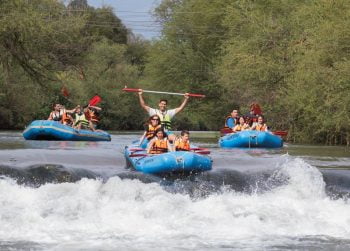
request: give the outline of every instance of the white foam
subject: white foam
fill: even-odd
[[[326,196],[324,183],[320,172],[300,159],[290,159],[271,177],[271,181],[283,181],[284,185],[276,186],[266,193],[250,195],[228,191],[221,194],[214,194],[204,198],[191,199],[188,195],[168,193],[157,184],[144,184],[137,180],[122,180],[117,177],[110,178],[106,183],[96,180],[84,179],[76,183],[49,184],[36,188],[19,186],[12,179],[0,179],[0,240],[15,241],[32,241],[40,243],[51,243],[63,247],[79,247],[80,243],[117,247],[132,247],[136,248],[162,246],[195,248],[206,247],[220,243],[220,245],[245,244],[261,246],[266,239],[272,242],[288,237],[313,236],[322,235],[339,238],[350,238],[350,204],[343,200],[332,200]]]

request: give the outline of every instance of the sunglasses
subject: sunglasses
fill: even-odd
[[[152,118],[151,120],[156,121],[160,120],[157,118]]]

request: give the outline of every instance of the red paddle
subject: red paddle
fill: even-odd
[[[134,154],[130,154],[129,157],[144,157],[149,155],[147,154],[142,154],[132,153]],[[211,153],[210,151],[197,151],[194,153],[200,154],[207,155]]]
[[[190,148],[190,151],[208,151],[208,149],[204,148]],[[139,148],[133,148],[129,149],[130,151],[131,152],[144,151],[147,149]]]
[[[143,151],[147,149],[139,148],[132,148],[128,150],[132,151],[130,152]]]
[[[102,100],[100,96],[96,95],[94,97],[90,99],[89,104],[91,106],[93,106],[101,102]]]
[[[211,153],[210,151],[197,151],[194,153],[200,154],[207,155]]]
[[[64,85],[61,90],[62,94],[64,97],[68,97],[70,95],[68,91],[68,90],[65,85]]]
[[[141,157],[148,156],[148,154],[130,154],[129,157]]]
[[[288,132],[289,131],[274,131],[273,134],[280,136],[287,136]]]
[[[182,93],[167,92],[155,91],[147,90],[132,88],[124,88],[121,90],[128,92],[138,92],[140,91],[148,93],[166,94],[173,95],[178,95],[183,96],[186,94]],[[206,95],[200,94],[198,94],[188,93],[188,96],[193,97],[204,98],[205,96]]]
[[[205,151],[209,149],[204,148],[190,148],[190,151],[200,151],[204,150]]]

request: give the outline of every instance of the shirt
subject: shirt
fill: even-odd
[[[150,108],[149,111],[149,116],[157,115],[158,114],[162,114],[163,116],[167,114],[169,115],[170,119],[171,119],[175,116],[176,112],[176,109],[167,110],[164,112],[162,112],[158,109]],[[160,115],[160,119],[163,120],[163,117],[161,116]]]

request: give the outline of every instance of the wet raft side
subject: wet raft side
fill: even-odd
[[[279,148],[283,146],[283,142],[282,138],[269,132],[249,131],[244,131],[230,134],[224,136],[219,139],[219,146],[221,147],[234,148],[232,147],[248,148],[252,147],[257,148],[257,147],[264,148]]]
[[[155,174],[167,173],[176,172],[195,172],[206,171],[211,170],[212,166],[212,161],[210,157],[192,152],[182,151],[164,153],[162,154],[152,155],[136,156],[146,154],[145,150],[134,152],[130,150],[139,147],[137,146],[126,146],[124,155],[128,163],[136,170],[144,173]],[[135,153],[136,157],[130,157],[131,153]]]
[[[95,132],[88,130],[78,130],[71,128],[73,127],[66,126],[60,123],[55,121],[43,120],[36,120],[31,123],[23,132],[23,137],[27,140],[52,140],[75,141],[111,141],[111,136],[107,132],[101,131]]]

